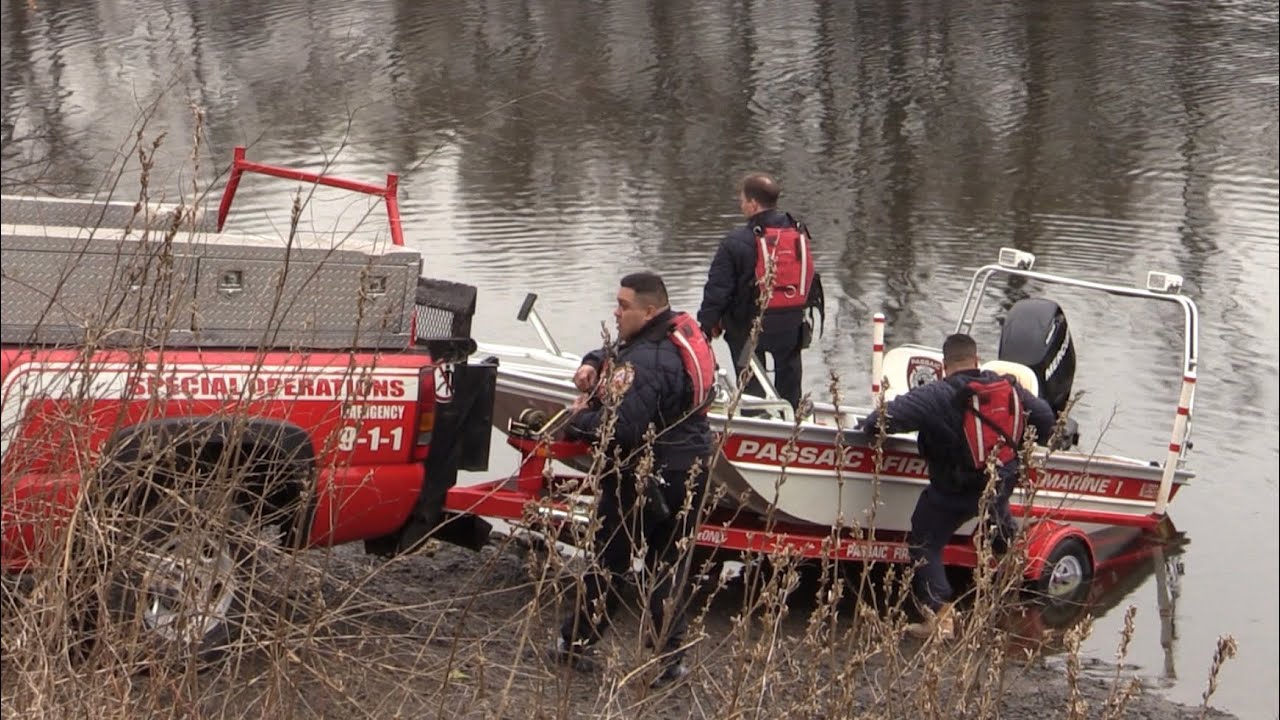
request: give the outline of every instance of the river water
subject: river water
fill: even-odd
[[[596,342],[620,274],[645,267],[664,274],[678,307],[694,309],[715,243],[737,218],[734,180],[753,168],[776,173],[784,188],[783,205],[813,229],[829,302],[826,331],[806,357],[806,389],[822,397],[834,372],[852,400],[866,401],[871,313],[887,313],[890,343],[937,342],[953,327],[969,274],[1008,244],[1036,253],[1038,268],[1093,279],[1140,283],[1149,269],[1181,274],[1201,313],[1201,360],[1190,465],[1200,476],[1176,500],[1171,515],[1189,539],[1171,623],[1159,623],[1157,572],[1138,573],[1098,623],[1086,651],[1105,660],[1115,651],[1124,606],[1136,604],[1138,633],[1128,659],[1152,687],[1181,702],[1198,702],[1218,635],[1235,635],[1241,654],[1225,668],[1214,703],[1245,717],[1275,717],[1278,709],[1277,490],[1280,426],[1277,210],[1277,5],[1243,0],[1016,2],[768,2],[380,1],[10,0],[0,5],[0,83],[5,191],[97,192],[119,165],[140,125],[148,143],[164,132],[149,183],[154,195],[214,179],[242,143],[256,159],[378,181],[398,172],[407,237],[428,255],[428,274],[474,283],[481,291],[476,331],[485,340],[537,344],[536,335],[513,314],[530,290],[563,346],[584,350]],[[1159,307],[1056,292],[1078,343],[1083,441],[1099,450],[1161,460],[1176,402],[1178,316]],[[278,232],[287,222],[292,183],[253,178],[242,185],[232,222],[234,229]],[[307,210],[305,221],[340,232],[358,225],[368,205],[324,193]],[[983,315],[974,331],[986,348],[999,336],[994,316]],[[138,185],[136,163],[124,172],[117,192],[132,198]],[[197,128],[202,136],[197,166],[189,160]]]

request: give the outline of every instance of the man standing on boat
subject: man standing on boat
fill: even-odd
[[[907,632],[922,639],[935,634],[946,640],[954,635],[953,592],[944,572],[942,551],[957,529],[978,515],[980,499],[986,487],[988,458],[994,452],[998,480],[988,509],[993,530],[992,547],[1002,553],[1017,530],[1008,505],[1018,478],[1018,451],[1028,422],[1034,428],[1036,440],[1043,444],[1051,438],[1056,420],[1049,404],[1018,385],[1012,377],[978,369],[980,362],[975,341],[967,334],[952,334],[942,344],[944,379],[914,388],[890,401],[882,413],[887,433],[918,432],[918,446],[929,467],[929,484],[921,493],[913,511],[908,542],[912,561],[917,564],[913,584],[915,597],[924,615],[924,622],[908,625]],[[881,412],[874,411],[858,426],[862,432],[877,433]]]
[[[807,228],[776,207],[781,190],[777,182],[767,174],[751,173],[741,180],[738,193],[739,208],[748,221],[730,231],[720,244],[709,269],[698,320],[708,337],[724,336],[739,376],[750,360],[743,356],[755,320],[762,312],[761,327],[754,352],[763,367],[766,354],[773,355],[775,386],[780,396],[797,407],[801,395],[802,379],[801,351],[811,343],[812,325],[805,317],[805,311],[812,307],[823,313],[821,284],[815,272]],[[761,384],[753,376],[745,392],[763,397]]]
[[[635,546],[646,546],[649,618],[653,624],[646,641],[660,652],[662,672],[654,684],[666,684],[688,673],[683,662],[689,555],[705,488],[705,477],[712,450],[712,437],[706,413],[714,394],[715,360],[706,337],[692,316],[671,310],[662,278],[643,271],[622,277],[614,311],[619,339],[617,347],[588,353],[573,380],[584,394],[574,405],[569,428],[571,435],[605,441],[606,470],[600,474],[595,543],[596,564],[579,585],[574,609],[565,620],[552,653],[557,661],[579,665],[590,662],[591,649],[606,628],[617,601],[612,584],[630,569]]]

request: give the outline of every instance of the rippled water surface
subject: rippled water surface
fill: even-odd
[[[1173,625],[1160,634],[1155,573],[1142,574],[1096,629],[1087,651],[1110,658],[1126,604],[1138,605],[1138,636],[1129,656],[1149,682],[1179,701],[1198,702],[1217,635],[1231,633],[1241,642],[1240,658],[1228,665],[1215,703],[1249,718],[1277,713],[1278,404],[1277,9],[1275,2],[752,2],[344,2],[334,0],[260,2],[14,0],[0,4],[0,80],[5,191],[21,191],[27,183],[74,193],[94,193],[119,162],[144,116],[147,141],[166,131],[150,184],[166,191],[215,178],[241,143],[253,158],[373,180],[398,172],[407,236],[428,254],[428,273],[474,283],[482,292],[477,328],[487,339],[536,344],[536,335],[512,318],[523,293],[533,291],[563,346],[585,349],[596,340],[619,274],[642,267],[664,273],[679,306],[695,307],[714,245],[736,218],[733,180],[749,168],[775,172],[784,184],[784,206],[807,221],[819,241],[831,315],[825,334],[805,359],[807,389],[823,395],[830,371],[861,401],[867,384],[871,312],[887,312],[891,342],[938,342],[953,324],[970,271],[1008,244],[1035,252],[1043,269],[1095,279],[1140,282],[1149,268],[1182,274],[1202,313],[1200,382],[1191,465],[1200,475],[1173,506],[1173,517],[1189,538]],[[1056,292],[1078,341],[1085,438],[1104,451],[1161,459],[1176,398],[1175,315],[1144,304]],[[287,224],[292,183],[253,179],[241,186],[233,226],[267,233]],[[324,193],[306,210],[309,223],[338,232],[359,225],[368,206]],[[992,313],[981,318],[976,333],[990,347],[999,331]],[[197,127],[204,136],[196,169],[189,161]],[[137,174],[130,170],[118,192],[136,194]]]

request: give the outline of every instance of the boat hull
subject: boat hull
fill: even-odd
[[[878,459],[871,437],[851,429],[866,410],[840,410],[824,404],[802,423],[776,418],[732,417],[723,406],[714,406],[709,417],[721,448],[712,470],[713,485],[723,490],[721,504],[751,514],[794,523],[906,532],[919,494],[928,482],[927,466],[911,435],[887,436]],[[1159,519],[1153,513],[1162,472],[1159,466],[1127,458],[1060,451],[1049,453],[1039,448],[1027,482],[1019,487],[1010,501],[1015,514],[1070,523],[1089,533],[1119,525],[1153,527]],[[537,408],[552,416],[578,395],[570,380],[572,369],[558,367],[541,370],[500,368],[493,422],[502,430],[525,409]],[[1171,490],[1171,499],[1192,475],[1179,470]],[[976,521],[960,529],[961,535],[971,533]],[[569,465],[585,470],[585,458]]]

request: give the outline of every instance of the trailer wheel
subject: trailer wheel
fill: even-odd
[[[1078,605],[1087,593],[1093,576],[1093,562],[1087,545],[1078,537],[1071,536],[1060,540],[1051,550],[1039,577],[1035,584],[1035,588],[1045,602],[1051,605]]]

